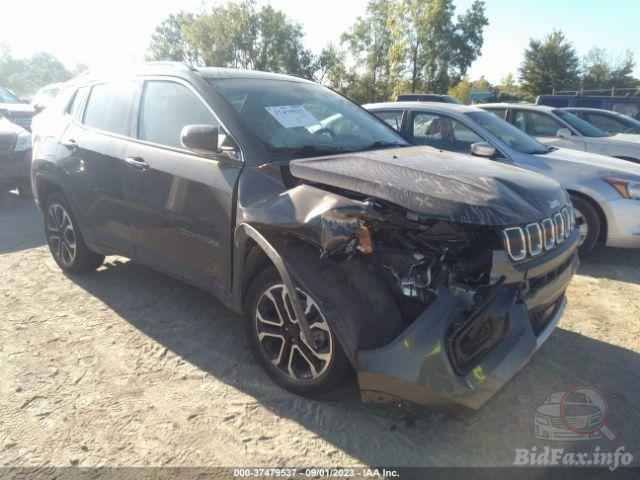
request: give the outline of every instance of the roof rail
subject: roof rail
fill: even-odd
[[[552,95],[563,95],[586,96],[590,95],[611,96],[611,97],[618,96],[625,96],[640,95],[640,87],[612,87],[608,89],[589,89],[567,90],[553,90]]]

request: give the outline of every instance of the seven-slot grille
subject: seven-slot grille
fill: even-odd
[[[523,227],[517,226],[507,228],[503,230],[503,237],[506,250],[512,260],[517,261],[521,261],[529,257],[535,257],[554,248],[564,242],[574,229],[576,225],[575,214],[572,206],[569,202],[565,207],[551,217],[545,219],[540,222],[531,223]]]

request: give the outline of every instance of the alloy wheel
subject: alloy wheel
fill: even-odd
[[[256,328],[259,343],[267,357],[275,367],[290,378],[296,381],[309,381],[318,379],[329,367],[334,350],[332,337],[329,326],[320,309],[311,296],[301,290],[296,289],[303,310],[312,336],[318,348],[312,348],[304,339],[302,335],[288,295],[283,284],[276,284],[264,291],[258,300],[255,314]]]
[[[589,233],[589,227],[586,218],[582,212],[574,207],[575,214],[577,223],[580,231],[579,246],[583,244],[587,237]]]
[[[75,231],[70,216],[63,206],[58,203],[53,203],[48,207],[46,220],[47,238],[51,251],[58,261],[66,266],[70,266],[73,262],[76,256],[77,248],[77,243]]]

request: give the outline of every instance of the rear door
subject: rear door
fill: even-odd
[[[216,115],[193,86],[182,80],[165,77],[146,79],[140,96],[136,124],[136,140],[130,143],[126,156],[125,191],[135,242],[137,257],[146,262],[206,288],[221,287],[230,288],[232,227],[234,223],[234,194],[238,177],[242,167],[241,155],[223,153],[211,156],[202,156],[183,148],[180,141],[180,132],[185,125],[210,124],[218,126],[223,133],[224,128]]]
[[[128,256],[134,256],[133,239],[124,198],[123,179],[124,160],[132,118],[134,100],[138,86],[135,80],[96,84],[91,87],[81,87],[69,107],[69,114],[74,117],[62,135],[58,157],[65,160],[61,163],[66,175],[73,210],[83,228],[83,233],[87,241],[106,247]]]

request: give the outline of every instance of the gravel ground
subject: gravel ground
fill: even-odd
[[[640,461],[640,251],[600,249],[584,261],[568,292],[570,303],[558,329],[528,366],[477,414],[465,420],[435,413],[414,417],[393,408],[361,404],[354,384],[348,385],[329,400],[310,401],[293,396],[272,383],[252,358],[238,316],[203,292],[127,260],[113,256],[95,273],[74,278],[65,276],[51,259],[43,237],[40,214],[34,203],[10,193],[0,197],[0,466],[145,466],[456,465],[461,466],[508,465],[514,462],[514,449],[548,445],[583,451],[599,446],[606,451],[622,445]],[[617,435],[617,440],[558,444],[539,442],[534,437],[534,411],[550,393],[578,384],[595,385],[607,394],[610,405],[608,425]]]

